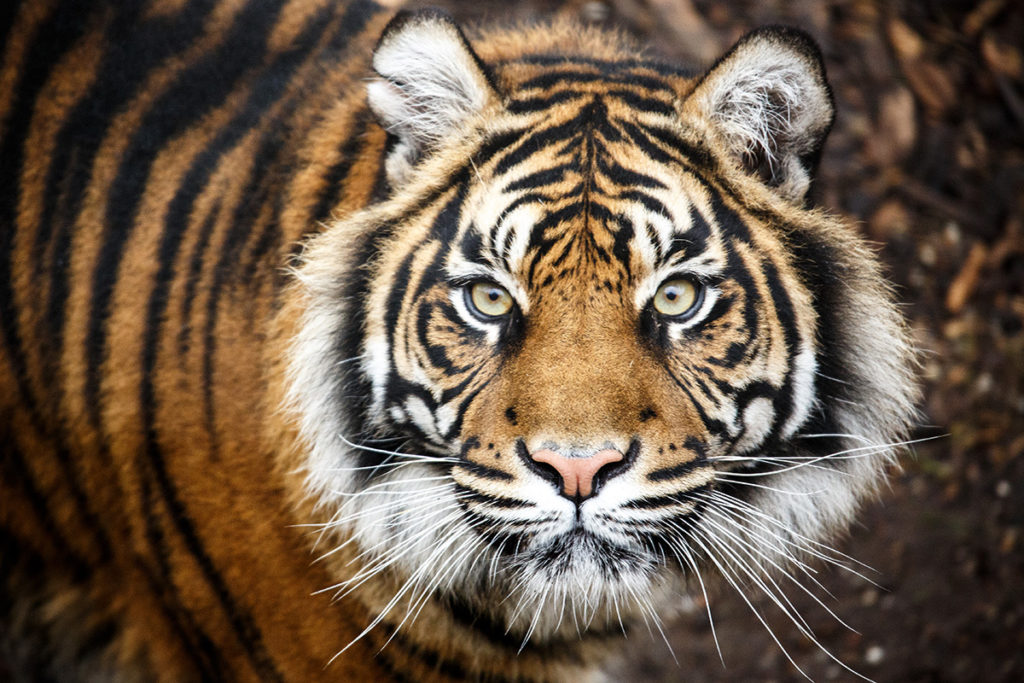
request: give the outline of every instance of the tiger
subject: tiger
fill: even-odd
[[[813,205],[812,182],[835,111],[820,52],[808,34],[784,26],[754,29],[707,69],[673,64],[642,49],[621,31],[566,20],[464,27],[440,9],[398,12],[365,0],[152,0],[134,2],[35,0],[3,5],[0,83],[0,672],[16,680],[507,681],[597,680],[629,632],[670,619],[716,584],[775,599],[808,562],[843,563],[830,545],[886,477],[914,420],[918,391],[909,329],[872,249],[849,222]]]

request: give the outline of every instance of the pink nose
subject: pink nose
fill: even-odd
[[[547,464],[554,468],[560,476],[563,484],[563,492],[570,497],[587,497],[593,492],[593,480],[598,471],[605,465],[623,460],[623,455],[620,451],[612,449],[601,450],[588,457],[565,457],[549,449],[541,449],[529,455],[534,461]]]

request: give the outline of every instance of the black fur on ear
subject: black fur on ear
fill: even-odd
[[[739,164],[790,199],[800,202],[805,196],[834,118],[833,96],[827,82],[820,50],[807,34],[797,29],[773,26],[758,29],[747,34],[706,73],[687,99],[683,109],[705,119],[722,138]]]
[[[386,165],[387,177],[393,186],[403,180],[416,162],[442,139],[457,132],[461,124],[500,99],[491,74],[473,50],[464,34],[448,14],[439,10],[402,11],[387,25],[375,49],[372,62],[374,69],[380,77],[367,86],[368,103],[380,122],[393,137]]]

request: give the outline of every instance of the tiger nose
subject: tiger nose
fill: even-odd
[[[621,461],[624,456],[620,451],[612,449],[603,449],[588,457],[565,457],[550,449],[541,449],[529,455],[533,461],[548,465],[555,470],[560,478],[564,494],[571,498],[586,498],[592,494],[594,478],[601,469],[607,465]]]

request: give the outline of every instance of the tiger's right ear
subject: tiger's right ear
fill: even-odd
[[[834,119],[834,107],[820,52],[813,40],[802,31],[783,27],[766,27],[747,34],[701,79],[684,104],[684,111],[705,120],[718,132],[732,156],[746,171],[759,177],[783,195],[796,202],[804,201],[824,141]]]
[[[395,16],[385,29],[373,55],[372,66],[381,78],[368,83],[367,92],[369,105],[384,128],[394,136],[394,144],[386,160],[386,173],[392,186],[404,179],[415,163],[446,137],[459,135],[459,127],[472,117],[500,99],[489,72],[469,44],[464,34],[449,15],[439,10],[423,10],[414,12],[404,11]]]

